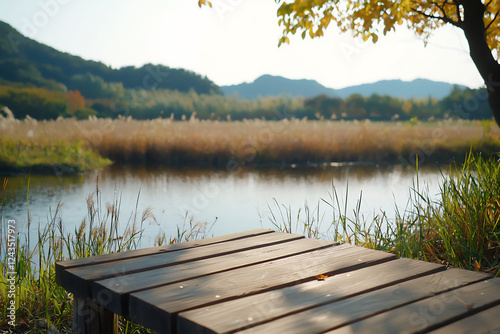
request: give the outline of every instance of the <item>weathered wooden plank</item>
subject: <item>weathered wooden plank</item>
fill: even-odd
[[[258,229],[254,230],[210,238],[162,246],[116,253],[71,260],[59,261],[56,264],[56,282],[61,285],[61,274],[67,269],[82,266],[90,265],[138,257],[148,256],[154,254],[177,251],[187,249],[231,241],[260,236],[264,234],[274,233],[274,231],[266,229]]]
[[[433,296],[437,293],[485,279],[489,277],[479,273],[455,269],[445,271],[404,282],[353,297],[328,304],[301,312],[241,331],[240,333],[321,333],[334,328],[349,325],[356,321],[381,312],[386,312],[385,325],[377,328],[378,323],[360,328],[356,327],[354,332],[358,333],[365,332],[373,332],[376,327],[376,332],[384,333],[399,332],[407,328],[407,324],[399,324],[404,327],[394,325],[390,319],[397,317],[394,313],[398,307],[425,298]],[[370,276],[365,278],[369,280]]]
[[[240,239],[198,247],[176,251],[150,255],[146,257],[136,257],[108,263],[101,263],[89,266],[77,267],[66,269],[60,278],[62,282],[58,283],[67,290],[80,297],[92,297],[91,287],[92,281],[121,276],[131,273],[154,269],[207,258],[214,257],[241,251],[258,248],[267,245],[281,243],[299,239],[305,237],[298,235],[283,233],[270,233],[251,238]]]
[[[102,306],[95,303],[89,299],[74,298],[73,303],[72,333],[79,334],[88,334],[103,333],[118,334],[118,325],[117,316],[108,310],[104,309]]]
[[[220,256],[216,258],[212,258],[184,263],[173,267],[171,266],[143,272],[111,278],[94,282],[92,289],[94,300],[100,300],[100,304],[112,311],[119,314],[124,314],[128,313],[128,296],[130,293],[146,289],[174,283],[215,273],[257,264],[281,258],[335,246],[332,242],[320,240],[303,238],[283,243],[275,244],[255,249]]]
[[[401,332],[402,328],[406,333],[415,333],[423,331],[427,331],[444,323],[461,319],[465,317],[469,314],[482,309],[499,302],[500,296],[500,279],[489,279],[483,281],[412,303],[396,309],[351,324],[336,331],[328,332],[332,334],[345,333],[357,333],[366,332],[375,327],[384,333],[392,333]],[[483,324],[475,324],[480,328]],[[500,315],[497,312],[497,322]]]
[[[246,297],[185,312],[179,314],[178,327],[178,333],[224,333],[236,331],[294,313],[338,300],[368,292],[372,290],[438,272],[447,269],[443,266],[421,261],[406,259],[399,259],[326,278],[321,281],[312,281],[277,290]]]
[[[470,316],[447,325],[431,332],[433,334],[468,334],[472,333],[477,334],[496,333],[500,333],[500,305],[497,305]]]
[[[177,313],[248,295],[284,287],[314,279],[317,274],[336,274],[395,259],[395,255],[348,245],[342,245],[274,261],[185,281],[175,284],[130,294],[129,307],[129,314],[131,319],[146,326],[160,333],[169,333],[176,328],[175,317]]]

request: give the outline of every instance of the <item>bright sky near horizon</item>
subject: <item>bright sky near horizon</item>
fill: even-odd
[[[293,79],[313,79],[328,87],[339,88],[386,79],[401,79],[407,81],[420,78],[460,84],[475,88],[484,85],[469,55],[467,43],[461,31],[452,27],[438,29],[425,48],[420,38],[401,26],[398,32],[380,38],[377,44],[355,40],[350,33],[342,34],[334,27],[329,28],[321,39],[303,39],[298,36],[292,37],[290,45],[277,46],[283,29],[278,26],[276,11],[279,6],[272,0],[212,0],[214,8],[199,8],[196,0],[27,0],[20,1],[0,0],[0,20],[7,22],[26,36],[62,51],[93,60],[100,61],[115,68],[131,65],[140,66],[147,63],[161,64],[176,68],[184,68],[206,76],[220,86],[249,82],[264,74],[278,75]]]

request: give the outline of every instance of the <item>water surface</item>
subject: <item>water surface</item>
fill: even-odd
[[[155,219],[144,224],[143,246],[151,246],[158,231],[171,236],[175,236],[178,229],[189,223],[206,223],[210,235],[220,235],[263,227],[272,228],[270,206],[275,216],[279,216],[278,202],[284,214],[284,206],[291,208],[293,221],[297,220],[298,209],[302,208],[302,218],[305,203],[312,210],[319,205],[322,221],[322,230],[325,234],[333,218],[338,212],[331,209],[323,200],[330,202],[334,188],[343,207],[347,197],[347,213],[351,216],[359,198],[361,198],[361,213],[365,220],[384,211],[389,217],[394,216],[395,209],[404,210],[407,205],[411,188],[415,185],[416,172],[413,168],[398,166],[361,166],[352,165],[318,168],[272,169],[252,169],[229,172],[223,170],[134,166],[111,166],[98,171],[82,175],[41,176],[35,175],[8,176],[8,183],[2,215],[4,219],[15,219],[20,233],[27,234],[27,214],[29,210],[31,224],[29,228],[31,238],[35,237],[38,226],[43,228],[54,215],[58,202],[63,205],[59,213],[66,231],[72,231],[87,217],[87,198],[98,189],[100,198],[94,197],[101,204],[102,214],[106,209],[106,203],[118,203],[120,207],[120,220],[123,227],[137,211],[139,215],[150,206]],[[419,171],[420,187],[428,187],[431,197],[438,193],[441,173],[436,167]]]

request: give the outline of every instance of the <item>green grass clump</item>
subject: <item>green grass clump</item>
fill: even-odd
[[[484,159],[480,156],[470,155],[462,167],[450,167],[446,178],[441,187],[441,194],[439,206],[434,206],[429,221],[430,226],[428,239],[424,249],[426,257],[431,260],[444,262],[456,267],[490,272],[498,275],[500,271],[500,163],[497,158]]]
[[[111,163],[109,159],[102,158],[100,155],[85,147],[84,141],[70,142],[59,140],[44,143],[17,141],[3,138],[0,142],[0,170],[6,172],[24,172],[56,174],[61,173],[68,174],[84,172],[96,168],[102,167]]]

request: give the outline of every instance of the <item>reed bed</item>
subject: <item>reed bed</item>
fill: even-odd
[[[8,142],[23,147],[35,146],[40,148],[56,142],[83,143],[83,147],[117,163],[151,163],[181,166],[188,165],[225,167],[239,165],[293,165],[335,162],[414,162],[417,154],[422,160],[450,161],[454,158],[461,157],[468,151],[490,153],[500,150],[500,129],[491,125],[491,121],[475,122],[470,121],[406,122],[309,121],[296,119],[275,121],[250,120],[240,122],[200,121],[193,115],[189,121],[174,121],[170,119],[161,119],[140,121],[126,118],[116,120],[92,118],[88,120],[60,119],[56,121],[0,119],[0,144]]]

